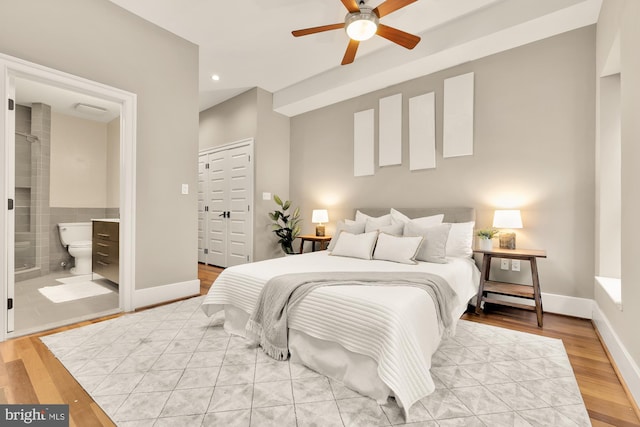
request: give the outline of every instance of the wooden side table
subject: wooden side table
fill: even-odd
[[[300,249],[299,253],[303,253],[304,245],[306,241],[312,242],[312,251],[315,252],[316,248],[316,243],[320,243],[320,250],[324,250],[327,246],[332,237],[330,236],[303,235],[299,236],[301,242],[300,245]]]
[[[546,258],[546,251],[542,250],[516,249],[506,249],[494,248],[488,251],[475,249],[473,253],[482,253],[483,257],[480,281],[475,312],[479,315],[481,308],[481,304],[483,301],[495,304],[511,306],[512,307],[536,311],[538,327],[542,327],[543,323],[543,310],[536,258]],[[532,286],[514,283],[493,281],[489,280],[491,263],[493,257],[529,261],[531,266],[532,282]],[[488,293],[504,295],[534,300],[536,306],[533,306],[495,299],[487,296]]]

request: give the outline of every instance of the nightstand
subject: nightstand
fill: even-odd
[[[316,248],[316,242],[320,243],[320,250],[324,250],[328,245],[329,241],[331,240],[331,236],[326,236],[306,235],[298,236],[301,240],[299,253],[303,253],[304,245],[306,241],[312,242],[312,251],[315,252]]]
[[[542,250],[516,249],[506,249],[494,248],[489,251],[474,249],[474,253],[479,253],[483,254],[480,282],[479,287],[475,312],[480,313],[482,301],[494,304],[505,305],[518,308],[536,311],[538,327],[542,327],[543,323],[543,310],[536,258],[546,258],[546,251]],[[489,281],[490,274],[491,262],[493,257],[529,261],[531,266],[532,282],[532,286],[507,282]],[[503,295],[533,300],[536,305],[533,306],[495,299],[487,296],[488,293]]]

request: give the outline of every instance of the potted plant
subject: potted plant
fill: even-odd
[[[498,234],[499,230],[492,228],[485,229],[476,230],[476,234],[479,238],[479,249],[482,250],[487,251],[491,250],[493,245],[492,238]]]
[[[274,200],[280,209],[276,209],[274,212],[269,212],[269,216],[273,223],[272,225],[273,231],[279,239],[278,242],[285,254],[293,254],[295,253],[292,246],[294,240],[301,232],[300,222],[301,224],[300,211],[298,207],[291,213],[287,213],[291,206],[291,202],[287,200],[284,202],[276,195],[274,195]]]

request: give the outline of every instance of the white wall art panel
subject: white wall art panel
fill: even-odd
[[[435,132],[435,94],[433,92],[410,98],[409,101],[409,151],[410,155],[409,166],[410,170],[416,170],[434,168],[436,167]]]
[[[444,101],[443,124],[443,158],[452,157],[473,155],[473,124],[474,102],[474,73],[465,74],[444,80]]]
[[[354,176],[363,176],[374,175],[374,109],[354,113]]]
[[[402,163],[402,148],[401,144],[402,136],[402,93],[379,99],[379,166],[398,165]]]

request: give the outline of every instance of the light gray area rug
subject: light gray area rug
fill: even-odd
[[[433,358],[432,372],[437,388],[433,394],[416,403],[410,410],[410,419],[406,420],[393,399],[381,405],[348,389],[339,383],[297,364],[272,360],[259,349],[249,348],[240,337],[231,337],[199,309],[204,297],[199,297],[44,337],[43,341],[92,397],[119,426],[380,426],[388,425],[435,426],[589,426],[590,422],[562,341],[465,321],[459,321],[456,336],[445,341]]]

